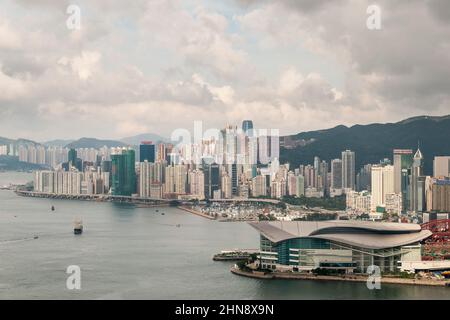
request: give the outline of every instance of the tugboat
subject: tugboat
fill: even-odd
[[[74,233],[75,235],[79,235],[82,234],[83,230],[83,227],[82,220],[80,219],[76,220],[75,219],[74,226]]]

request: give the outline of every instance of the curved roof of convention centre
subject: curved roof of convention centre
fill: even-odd
[[[379,222],[358,221],[267,221],[263,222],[250,222],[248,223],[271,241],[275,243],[290,239],[299,238],[315,238],[329,240],[349,245],[362,247],[372,249],[381,249],[406,245],[418,242],[431,236],[431,231],[427,230],[422,230],[419,224]]]

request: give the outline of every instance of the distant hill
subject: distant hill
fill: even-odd
[[[67,148],[93,148],[98,149],[104,146],[109,147],[107,148],[116,147],[126,147],[129,145],[127,144],[119,141],[111,140],[103,140],[92,138],[81,138],[66,145]]]
[[[120,140],[122,142],[131,145],[138,145],[143,141],[151,141],[154,143],[163,142],[167,142],[170,140],[156,134],[148,133],[144,133],[146,134],[142,134],[134,136],[124,138]]]
[[[26,162],[19,161],[18,157],[16,156],[12,156],[0,155],[0,171],[28,171],[33,170],[48,169],[48,167],[44,165],[34,164]]]
[[[73,142],[75,140],[70,139],[70,140],[57,139],[55,140],[48,141],[41,143],[44,145],[50,147],[64,147],[69,144]]]
[[[0,137],[0,145],[8,145],[12,144],[17,145],[40,145],[40,143],[27,139],[20,138],[15,140],[15,139],[6,138],[4,137]]]
[[[16,140],[8,139],[10,138],[0,137],[0,145],[8,145],[14,142]]]
[[[329,161],[335,158],[340,158],[343,150],[349,149],[356,152],[356,169],[358,170],[362,165],[370,163],[379,163],[380,159],[388,158],[392,160],[393,156],[393,149],[399,148],[416,150],[419,142],[421,150],[425,158],[425,174],[432,174],[434,156],[441,155],[450,155],[450,115],[439,117],[422,116],[411,118],[395,123],[360,125],[355,125],[351,127],[339,126],[330,129],[305,132],[289,136],[281,137],[280,142],[281,146],[280,157],[281,162],[289,162],[291,166],[296,167],[301,164],[312,164],[314,156],[318,156],[323,160]]]

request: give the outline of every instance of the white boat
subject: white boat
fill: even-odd
[[[81,219],[77,219],[76,221],[75,219],[74,226],[74,234],[82,234],[83,230],[83,224]]]

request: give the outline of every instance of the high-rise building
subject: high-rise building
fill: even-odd
[[[252,179],[252,195],[253,197],[266,196],[267,194],[267,180],[265,176],[261,175],[258,175]]]
[[[185,165],[172,165],[165,168],[165,194],[174,194],[181,195],[186,194],[187,176],[187,170]]]
[[[374,165],[371,169],[371,189],[372,193],[371,202],[371,208],[372,212],[377,211],[377,207],[386,207],[386,195],[394,193],[394,167],[391,165],[381,166],[383,165]]]
[[[410,177],[413,160],[413,150],[409,149],[393,149],[394,167],[394,193],[402,195],[403,212],[406,212],[407,209],[409,209],[410,199]]]
[[[434,158],[433,167],[433,177],[437,178],[441,178],[450,177],[450,156],[437,156]]]
[[[342,160],[340,159],[335,159],[331,161],[331,183],[330,188],[333,189],[342,189]]]
[[[101,172],[106,173],[108,173],[109,180],[108,185],[110,186],[112,183],[112,164],[111,160],[103,160],[101,164]]]
[[[77,157],[77,151],[75,149],[71,148],[68,153],[68,162],[69,162],[71,166],[75,166]]]
[[[349,150],[347,150],[342,152],[342,188],[346,190],[354,190],[355,188],[355,153]]]
[[[199,170],[194,170],[189,172],[189,184],[190,194],[195,198],[202,200],[205,198],[204,195],[204,175],[203,171]]]
[[[166,159],[166,145],[163,143],[161,141],[158,145],[157,157],[157,161],[165,161]]]
[[[242,124],[242,130],[245,134],[249,136],[253,136],[253,124],[252,120],[244,120]]]
[[[150,197],[150,188],[152,180],[151,174],[152,176],[151,164],[146,159],[144,162],[140,162],[139,165],[139,196],[142,197]]]
[[[205,183],[204,181],[205,193],[205,197],[206,199],[210,199],[214,197],[214,192],[220,190],[220,176],[219,165],[215,163],[208,163],[204,161],[203,160],[202,168],[203,166],[204,175]]]
[[[231,198],[232,196],[232,182],[230,176],[226,173],[224,173],[221,177],[221,185],[222,198],[227,199]]]
[[[237,165],[238,164],[234,163],[230,165],[231,177],[231,187],[232,195],[234,196],[238,195],[238,178]]]
[[[146,160],[149,162],[154,163],[155,161],[155,145],[150,141],[142,141],[140,147],[139,146],[140,155],[139,153],[140,158],[140,162],[144,162]]]
[[[116,154],[111,155],[112,167],[112,183],[111,190],[113,195],[130,196],[136,192],[136,184],[135,161],[135,151],[131,149],[122,149]]]
[[[328,171],[329,171],[328,167],[328,163],[324,160],[319,163],[318,170],[318,179],[317,184],[318,188],[324,191],[324,195],[328,195],[329,188],[328,179]]]
[[[450,212],[450,179],[446,178],[447,179],[438,179],[432,178],[427,187],[427,202],[426,200],[427,207],[427,211],[432,212]]]
[[[308,165],[304,167],[304,171],[305,185],[306,188],[315,188],[316,186],[317,179],[316,178],[316,171],[313,166],[309,165]]]
[[[274,132],[270,132],[270,134],[262,134],[258,136],[258,163],[263,164],[267,164],[271,162],[276,159],[279,159],[279,146],[280,148],[279,139],[279,135],[275,134]]]
[[[356,190],[360,192],[366,190],[370,191],[371,189],[371,169],[372,165],[370,164],[365,164],[360,170],[356,177]]]
[[[411,191],[411,195],[409,207],[411,211],[416,212],[422,212],[425,207],[425,178],[423,174],[423,164],[424,158],[419,148],[414,155],[411,173],[410,183]]]

